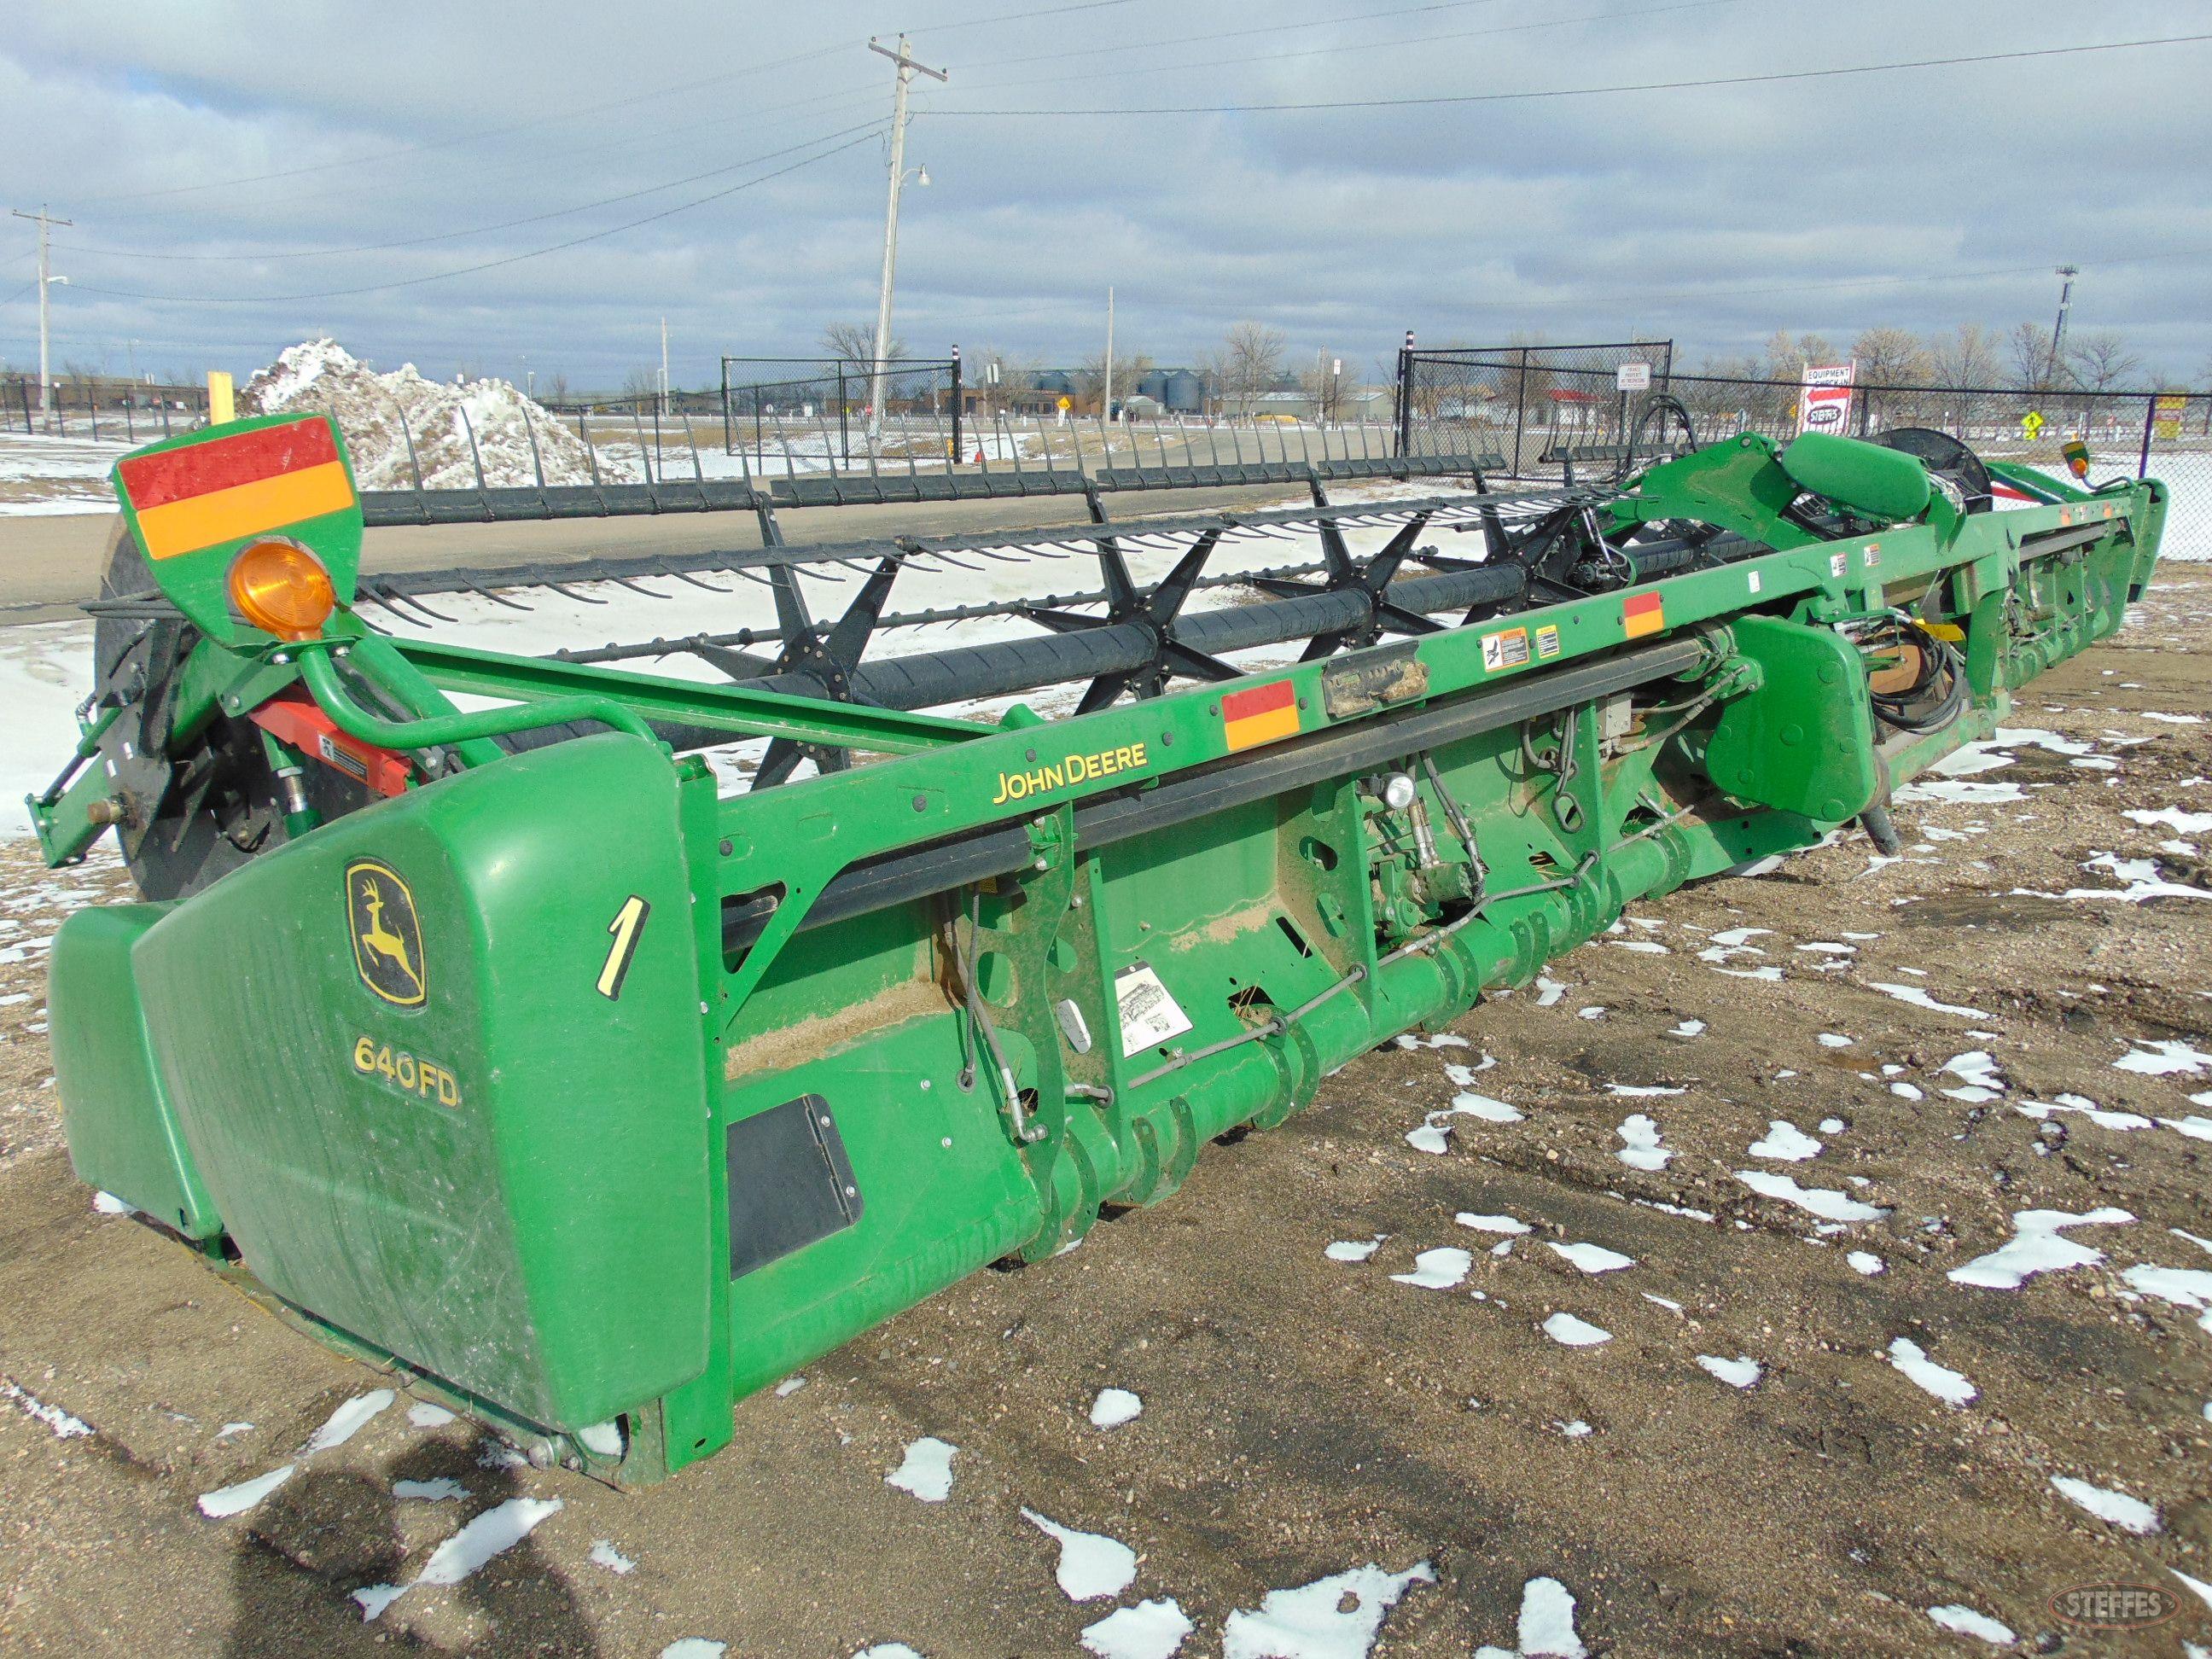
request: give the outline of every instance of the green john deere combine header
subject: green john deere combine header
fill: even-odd
[[[2154,564],[2166,499],[2155,482],[2087,489],[1978,459],[1940,434],[1727,439],[1579,488],[1331,503],[1323,485],[1363,469],[1266,463],[1313,495],[1297,509],[1109,520],[1107,491],[1255,479],[1212,467],[1059,479],[1091,505],[1087,523],[1006,534],[787,547],[768,485],[712,486],[759,516],[764,545],[743,551],[379,579],[358,572],[365,506],[328,420],[246,421],[140,451],[115,470],[124,514],[76,759],[33,805],[46,856],[64,864],[113,829],[145,901],[74,915],[52,950],[52,1030],[74,1165],[331,1343],[390,1367],[548,1456],[626,1482],[656,1480],[726,1443],[738,1399],[990,1261],[1047,1258],[1081,1237],[1102,1209],[1173,1194],[1211,1139],[1298,1110],[1329,1073],[1399,1032],[1447,1021],[1604,928],[1628,903],[1861,823],[1884,842],[1891,787],[1998,722],[2021,683],[2117,629]],[[381,632],[365,613],[439,617],[428,599],[598,583],[677,594],[719,572],[772,591],[777,628],[526,658]],[[1035,555],[1097,562],[1097,591],[903,617],[884,608],[900,575]],[[879,630],[977,613],[1002,616],[1001,637],[937,652],[866,655]],[[605,491],[480,492],[463,517],[623,511]],[[1289,570],[1206,572],[1224,548],[1295,536],[1322,557]],[[765,739],[747,790],[725,794],[702,751]],[[842,617],[818,625],[793,573],[848,582]],[[995,489],[927,476],[892,481],[915,501]],[[1364,476],[1476,471],[1468,456],[1364,468]],[[714,668],[714,684],[629,666],[677,653]],[[2027,507],[1990,512],[1991,474]],[[1139,582],[1133,548],[1169,568]]]

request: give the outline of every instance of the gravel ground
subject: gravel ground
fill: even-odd
[[[2212,1640],[2212,1610],[2178,1575],[2212,1582],[2212,580],[2188,568],[2160,580],[2126,634],[2032,687],[1983,769],[1899,806],[1906,853],[1886,861],[1853,835],[1757,879],[1720,879],[1667,898],[1434,1038],[1367,1056],[1283,1128],[1212,1148],[1176,1198],[1097,1229],[1077,1252],[1023,1272],[981,1273],[808,1369],[803,1386],[740,1403],[735,1445],[664,1486],[632,1495],[507,1463],[464,1422],[418,1423],[401,1395],[339,1445],[304,1449],[331,1414],[384,1382],[291,1332],[148,1228],[96,1210],[60,1151],[43,1026],[42,943],[66,908],[123,891],[112,862],[49,876],[19,843],[0,843],[0,1645],[10,1653],[292,1655],[376,1651],[656,1655],[686,1637],[745,1654],[1072,1655],[1115,1607],[1171,1599],[1194,1627],[1183,1654],[1441,1653],[1759,1654],[2179,1653]],[[369,1623],[351,1591],[411,1581],[465,1523],[499,1507],[536,1529],[459,1583],[416,1585]],[[1058,1547],[1023,1510],[1133,1549],[1127,1588],[1078,1603],[1054,1583]],[[2052,1597],[2099,1582],[2156,1588],[2179,1614],[2153,1632],[2096,1632],[2059,1618]],[[886,1484],[923,1437],[957,1447],[941,1503]],[[290,1464],[295,1473],[254,1507],[212,1520],[198,1498]],[[1341,1638],[1336,1648],[1266,1640],[1261,1609]],[[1109,1387],[1139,1396],[1134,1420],[1095,1427],[1092,1402]],[[1077,1543],[1059,1564],[1122,1578],[1126,1559]]]

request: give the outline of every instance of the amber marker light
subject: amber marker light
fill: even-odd
[[[335,589],[326,568],[310,551],[293,541],[271,538],[252,542],[234,559],[228,574],[228,592],[240,613],[254,626],[284,641],[301,641],[316,638],[336,606]]]

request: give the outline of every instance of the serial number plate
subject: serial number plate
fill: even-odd
[[[378,1080],[399,1094],[434,1103],[449,1109],[459,1109],[463,1100],[456,1076],[447,1067],[364,1035],[356,1041],[352,1051],[352,1065],[357,1073]]]

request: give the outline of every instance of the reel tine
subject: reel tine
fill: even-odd
[[[656,568],[665,574],[708,592],[726,593],[733,590],[702,580],[661,561],[655,561]]]
[[[471,581],[466,584],[466,590],[501,605],[527,612],[534,608],[506,597],[498,592],[479,582]]]
[[[563,596],[580,602],[602,605],[609,604],[607,600],[591,597],[574,591],[549,578],[543,578],[537,585],[545,586]]]

